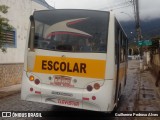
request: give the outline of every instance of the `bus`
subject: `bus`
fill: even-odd
[[[120,96],[122,93],[126,83],[127,61],[127,37],[122,27],[112,12],[94,10],[74,9],[56,9],[52,10],[47,10],[35,11],[30,17],[30,29],[28,33],[28,38],[25,50],[24,67],[22,80],[21,97],[22,100],[31,101],[55,105],[87,110],[105,112],[113,111],[115,107],[117,107]]]

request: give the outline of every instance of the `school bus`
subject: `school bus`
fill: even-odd
[[[127,61],[127,37],[123,29],[116,18],[111,12],[90,10],[74,9],[57,9],[55,10],[49,10],[35,11],[30,17],[30,30],[28,33],[28,38],[25,51],[25,56],[23,76],[22,80],[21,99],[24,100],[38,102],[55,105],[95,111],[112,111],[116,107],[122,92],[126,83]]]

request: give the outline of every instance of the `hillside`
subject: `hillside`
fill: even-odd
[[[141,25],[143,39],[145,40],[146,39],[151,39],[151,38],[156,36],[160,36],[160,18],[158,19],[150,20],[148,20],[144,21],[146,20],[141,21],[140,25]],[[135,35],[135,25],[133,21],[128,21],[126,22],[122,21],[119,23],[121,23],[123,27],[129,38],[133,41],[133,39]],[[130,33],[133,32],[133,34]]]

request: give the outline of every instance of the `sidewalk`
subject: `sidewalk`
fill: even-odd
[[[8,96],[15,94],[20,92],[21,88],[21,84],[16,84],[18,85],[14,85],[7,87],[0,88],[0,99],[5,97]]]
[[[147,71],[139,72],[138,87],[137,99],[135,109],[137,111],[159,111],[160,109],[160,92],[159,87],[156,87],[155,84],[156,81],[154,76],[153,76],[149,70],[145,70]]]
[[[160,111],[160,87],[156,87],[155,85],[156,79],[156,77],[154,77],[150,70],[146,70],[142,72],[141,73],[139,69],[138,80],[138,84],[137,97],[136,99],[134,111],[147,111],[151,113],[155,111]],[[135,117],[135,119],[133,120],[159,120],[160,118],[160,117]]]

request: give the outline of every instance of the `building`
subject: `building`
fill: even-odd
[[[8,18],[9,19],[9,23],[13,26],[13,31],[10,33],[12,37],[7,42],[5,45],[6,49],[7,47],[7,51],[6,53],[2,53],[0,50],[0,88],[3,87],[8,86],[22,82],[21,81],[22,73],[24,58],[24,52],[27,36],[27,34],[29,30],[29,21],[30,23],[29,17],[33,12],[35,10],[54,9],[54,8],[48,5],[45,0],[0,0],[0,4],[2,5],[6,5],[9,7],[8,12],[4,17]]]

